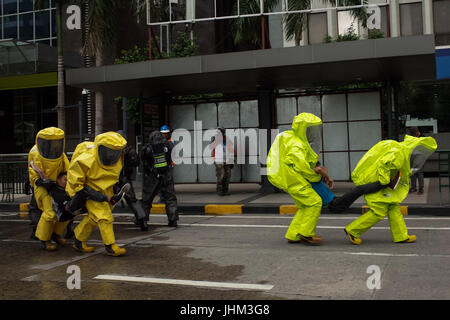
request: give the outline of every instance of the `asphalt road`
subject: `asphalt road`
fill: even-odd
[[[263,215],[206,216],[202,215],[180,216],[178,229],[168,227],[166,215],[152,215],[149,232],[143,232],[134,226],[132,215],[116,215],[114,228],[118,245],[125,245],[127,255],[115,258],[105,255],[98,230],[94,231],[88,244],[96,246],[95,253],[81,254],[71,248],[72,241],[55,252],[44,252],[38,242],[29,239],[30,227],[27,220],[14,213],[0,213],[0,299],[64,300],[69,299],[96,300],[266,300],[320,300],[324,299],[401,300],[415,299],[432,300],[450,299],[450,217],[431,217],[421,216],[405,217],[410,234],[418,235],[417,243],[395,245],[392,241],[387,218],[363,235],[363,244],[359,246],[351,245],[343,231],[343,227],[358,216],[347,214],[321,216],[316,233],[325,238],[322,246],[309,246],[301,244],[289,244],[283,237],[293,216]],[[78,274],[81,281],[77,287]]]

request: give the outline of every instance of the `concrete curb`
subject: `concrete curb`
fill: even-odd
[[[294,205],[279,204],[273,203],[271,204],[194,204],[178,204],[180,215],[198,214],[203,215],[221,215],[244,214],[269,214],[292,215],[298,210]],[[420,215],[443,216],[450,216],[450,206],[411,205],[401,207],[403,215]],[[20,212],[21,215],[27,215],[28,211],[28,203],[0,203],[0,212]],[[366,205],[351,206],[344,214],[361,214],[369,209]],[[151,214],[165,214],[165,204],[154,204],[151,210]],[[127,207],[123,208],[119,206],[114,209],[113,213],[126,213],[131,211]],[[330,214],[329,210],[324,208],[321,214]]]

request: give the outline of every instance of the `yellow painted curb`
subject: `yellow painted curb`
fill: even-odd
[[[242,214],[242,209],[243,205],[206,205],[205,208],[205,214],[208,215],[219,215],[238,214]]]
[[[151,209],[150,212],[152,214],[166,214],[166,205],[164,204],[153,204]]]
[[[295,205],[281,205],[280,208],[280,212],[278,212],[282,215],[291,215],[296,213],[298,209]]]
[[[408,206],[400,206],[400,209],[403,216],[407,216],[408,214]],[[362,208],[362,214],[363,214],[369,211],[369,206],[365,205]]]
[[[29,203],[22,203],[19,205],[20,211],[21,212],[28,212],[29,210]]]

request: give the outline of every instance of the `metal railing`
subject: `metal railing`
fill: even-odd
[[[0,186],[1,202],[14,202],[14,196],[18,194],[31,194],[31,189],[28,176],[27,161],[27,154],[11,154],[7,155],[0,155]]]

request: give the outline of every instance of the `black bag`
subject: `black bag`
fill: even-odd
[[[165,176],[168,172],[170,163],[169,150],[168,146],[164,143],[158,143],[150,146],[152,155],[152,170],[156,173],[157,177],[161,176]]]

